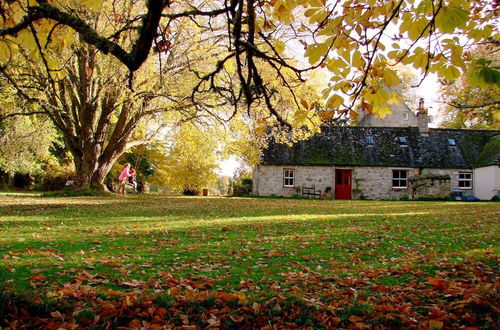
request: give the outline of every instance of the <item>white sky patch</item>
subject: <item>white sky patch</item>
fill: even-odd
[[[223,160],[219,165],[219,169],[215,171],[217,172],[216,173],[222,176],[226,176],[233,177],[233,176],[235,172],[241,165],[242,164],[233,157],[228,158],[230,159]]]
[[[432,116],[432,120],[429,124],[430,127],[438,127],[442,119],[439,112],[439,107],[442,105],[437,101],[439,101],[440,93],[441,86],[435,74],[429,74],[419,87],[417,89],[417,95],[424,98],[424,104],[427,109],[430,116]]]

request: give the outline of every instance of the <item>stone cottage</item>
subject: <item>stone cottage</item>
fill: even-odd
[[[382,127],[375,118],[364,116],[359,124],[372,127],[323,127],[322,132],[291,146],[271,141],[262,154],[261,163],[254,169],[253,194],[263,196],[302,196],[333,199],[393,199],[444,198],[451,194],[459,198],[470,195],[474,195],[481,199],[488,200],[498,195],[500,188],[500,131],[486,130],[433,129],[428,127],[427,113],[421,109],[416,116],[411,110],[401,107],[388,118],[390,127]]]

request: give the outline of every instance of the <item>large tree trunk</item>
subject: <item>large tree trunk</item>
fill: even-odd
[[[95,146],[76,151],[72,151],[75,165],[77,186],[81,189],[89,188],[100,189],[104,191],[109,191],[105,183],[105,179],[114,164],[125,151],[130,134],[122,135],[119,143],[114,143],[111,140],[103,151],[103,147],[97,144]]]

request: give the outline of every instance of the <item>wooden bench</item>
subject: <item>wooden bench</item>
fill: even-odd
[[[311,196],[314,198],[321,198],[321,190],[316,190],[315,188],[311,187],[302,187],[302,197],[305,197],[310,198]]]

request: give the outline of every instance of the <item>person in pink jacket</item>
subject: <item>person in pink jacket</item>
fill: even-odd
[[[128,162],[123,169],[119,177],[119,182],[118,193],[124,195],[125,193],[125,187],[127,183],[128,179],[131,176],[130,169],[131,166]]]

